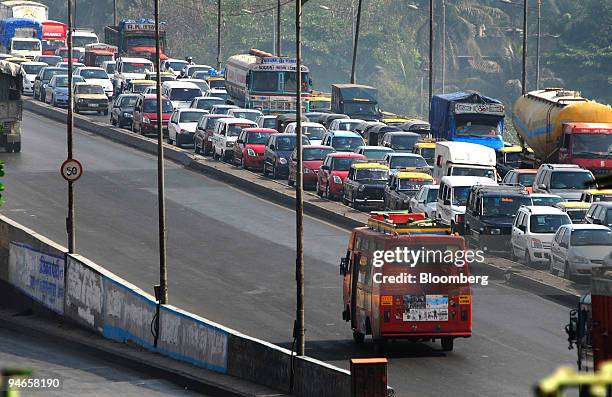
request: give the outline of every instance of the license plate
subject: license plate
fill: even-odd
[[[88,107],[98,107],[98,104],[95,104],[92,103],[88,104]]]

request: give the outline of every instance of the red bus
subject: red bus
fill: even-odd
[[[414,341],[434,341],[440,339],[444,351],[452,351],[455,338],[469,338],[472,333],[472,299],[470,282],[473,278],[469,273],[467,261],[449,261],[450,255],[458,258],[466,256],[466,245],[462,236],[451,235],[450,228],[425,219],[425,215],[405,212],[373,212],[367,226],[353,229],[349,242],[346,256],[341,260],[340,272],[343,277],[343,319],[351,324],[355,343],[362,343],[366,335],[371,335],[376,350],[380,350],[388,339],[408,339]],[[400,251],[414,259],[401,261],[388,257],[389,253]]]
[[[42,22],[43,29],[42,32],[42,55],[54,55],[56,50],[61,47],[66,45],[67,31],[67,25],[63,23],[56,21],[49,20]]]

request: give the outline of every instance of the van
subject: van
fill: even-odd
[[[533,193],[540,193],[556,194],[568,201],[579,201],[584,190],[588,189],[588,186],[595,185],[595,180],[593,174],[588,170],[573,164],[542,164],[538,169],[533,185]]]
[[[397,152],[411,153],[413,150],[416,143],[420,138],[419,134],[411,132],[397,131],[393,131],[391,132],[387,132],[380,136],[379,134],[379,146],[382,146],[390,148]]]
[[[223,118],[217,122],[212,138],[213,152],[213,158],[231,162],[233,163],[234,145],[238,137],[244,128],[254,128],[258,126],[254,121],[242,118]]]
[[[168,98],[172,103],[174,109],[180,108],[189,107],[193,99],[197,97],[202,96],[202,92],[196,84],[190,82],[176,81],[167,81],[162,84],[162,95]]]
[[[472,186],[479,185],[497,185],[497,182],[491,178],[479,176],[443,176],[440,182],[436,207],[436,216],[438,220],[445,224],[450,225],[453,231],[463,231],[464,216],[468,199]]]
[[[497,180],[496,165],[496,157],[495,150],[482,145],[464,142],[445,141],[436,143],[435,154],[435,161],[433,175],[436,181],[440,181],[443,176],[462,176],[487,177],[495,181]]]

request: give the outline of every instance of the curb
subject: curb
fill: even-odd
[[[287,187],[273,180],[263,178],[254,173],[235,168],[231,165],[214,161],[168,144],[164,143],[164,157],[181,164],[185,167],[213,178],[242,188],[250,193],[270,200],[285,207],[293,208],[295,204],[295,193]],[[553,276],[545,272],[536,270],[502,258],[488,258],[488,262],[493,259],[496,263],[486,263],[474,265],[473,268],[497,278],[504,278],[508,283],[567,305],[575,306],[582,291],[573,288],[567,280],[553,280],[557,286],[542,280]],[[338,203],[325,200],[307,192],[304,196],[304,210],[305,214],[349,230],[367,224],[367,215],[350,209]],[[107,124],[89,120],[85,116],[74,115],[75,127],[97,134],[112,140],[151,154],[157,154],[157,141]],[[62,109],[57,109],[45,104],[26,99],[24,103],[24,109],[62,123],[66,122],[67,112]]]

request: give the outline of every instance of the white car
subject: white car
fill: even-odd
[[[196,71],[207,71],[213,69],[211,66],[206,65],[202,65],[188,64],[181,70],[180,77],[183,78],[191,78],[193,73]]]
[[[79,68],[84,67],[86,65],[80,62],[74,62],[72,63],[73,67],[73,71],[74,71]],[[55,67],[58,67],[67,69],[68,67],[68,62],[66,61],[61,61],[63,62],[58,62]]]
[[[150,87],[146,87],[142,93],[143,94],[156,94],[157,90],[157,87],[155,86],[148,86]]]
[[[107,73],[110,76],[114,76],[114,74],[116,70],[116,61],[104,61],[101,66]]]
[[[550,272],[569,279],[576,275],[590,275],[592,267],[603,265],[604,259],[612,252],[612,230],[606,226],[589,224],[569,224],[560,227],[554,237],[551,247],[551,251]]]
[[[174,110],[168,124],[168,143],[181,147],[187,145],[193,145],[194,139],[193,139],[197,125],[201,118],[209,112],[200,109],[184,108]]]
[[[43,67],[48,66],[47,63],[41,62],[21,62],[21,67],[23,78],[23,94],[28,95],[33,95],[34,81],[36,77],[39,72]]]
[[[330,123],[329,130],[354,131],[356,127],[365,122],[364,120],[358,119],[335,119]]]
[[[488,177],[466,176],[445,176],[441,178],[436,207],[436,218],[443,223],[451,226],[452,229],[455,230],[456,225],[463,225],[468,197],[472,186],[477,185],[497,185],[496,181]]]
[[[210,91],[210,85],[209,87],[207,80],[188,78],[187,78],[179,80],[182,82],[188,82],[192,83],[196,85],[200,88],[201,91],[203,96],[209,91]]]
[[[409,211],[419,213],[425,213],[427,217],[431,219],[435,219],[436,215],[436,208],[439,185],[424,185],[415,196],[411,197],[409,203]]]
[[[212,96],[221,98],[225,100],[229,99],[229,96],[226,90],[218,88],[213,88],[215,89],[211,89],[205,93],[204,92],[204,96]]]
[[[154,70],[153,63],[147,59],[143,58],[125,57],[117,58],[116,69],[113,78],[113,85],[117,94],[122,93],[125,87],[130,80],[140,80],[145,79],[147,72]]]
[[[186,61],[178,59],[168,59],[164,61],[163,61],[161,65],[161,70],[165,72],[172,72],[177,78],[181,73],[181,71],[190,63]]]
[[[525,265],[549,265],[551,244],[555,234],[560,226],[572,223],[568,215],[560,209],[547,206],[523,206],[518,211],[513,223],[511,235],[511,258],[522,260]]]
[[[81,67],[75,70],[75,75],[78,75],[84,78],[86,82],[92,84],[101,86],[104,90],[107,96],[110,97],[113,95],[113,86],[111,81],[108,75],[104,69],[99,67]]]
[[[264,114],[260,111],[255,109],[248,109],[239,108],[235,109],[230,109],[227,114],[230,117],[237,118],[241,118],[248,119],[252,121],[256,122],[257,118],[263,115]]]
[[[240,118],[222,118],[217,123],[214,130],[212,139],[213,147],[213,158],[229,161],[233,161],[233,147],[238,137],[244,128],[252,128],[257,127],[257,124],[251,120]]]
[[[307,136],[312,145],[320,145],[322,140],[323,136],[327,130],[323,125],[319,123],[309,122],[301,122],[303,136]],[[285,128],[285,133],[295,133],[297,122],[290,122]],[[274,126],[269,128],[275,128]]]
[[[162,94],[170,100],[174,108],[174,109],[183,108],[189,108],[190,105],[193,99],[202,95],[200,88],[195,84],[181,80],[175,81],[167,81],[162,84]]]
[[[275,129],[276,127],[276,122],[277,116],[275,115],[263,115],[259,117],[258,117],[256,121],[257,125],[261,128],[270,128]]]

